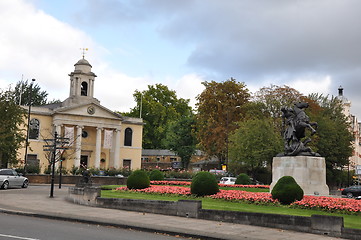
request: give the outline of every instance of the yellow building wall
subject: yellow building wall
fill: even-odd
[[[121,164],[123,164],[123,160],[127,159],[131,160],[131,169],[133,170],[137,169],[141,169],[142,141],[142,131],[143,127],[142,125],[130,124],[122,124],[121,139],[121,146],[120,154]],[[125,129],[127,128],[131,128],[133,132],[132,141],[132,146],[124,146]]]
[[[131,124],[127,123],[121,125],[120,144],[121,142],[120,155],[120,166],[123,167],[123,160],[131,160],[131,169],[133,170],[142,168],[141,167],[142,137],[142,132],[143,126],[139,124]],[[39,139],[35,140],[29,139],[28,154],[36,154],[39,161],[39,165],[41,169],[41,174],[48,167],[49,161],[46,155],[50,152],[43,152],[43,146],[50,143],[43,140],[46,139],[50,139],[54,138],[53,134],[54,128],[52,124],[53,122],[53,117],[51,116],[35,114],[31,114],[31,119],[35,118],[39,120],[40,124],[40,130]],[[82,129],[88,133],[87,138],[82,138],[81,143],[82,141],[81,147],[82,151],[81,155],[88,155],[88,167],[94,167],[96,158],[95,154],[96,150],[96,128],[86,126]],[[105,162],[100,161],[100,169],[107,169],[113,166],[112,154],[110,149],[103,148],[104,138],[104,131],[102,131],[101,152],[101,159],[105,159]],[[62,163],[62,167],[70,171],[74,164],[74,158],[76,154],[74,149],[76,138],[74,135],[74,143],[64,155],[65,159]],[[129,127],[133,130],[132,142],[132,146],[124,146],[124,137],[125,129]],[[25,147],[20,149],[18,153],[19,159],[23,160],[25,156]],[[75,116],[71,118],[79,122],[85,118]],[[62,128],[62,132],[57,134],[64,137],[64,128]],[[65,125],[63,126],[74,127],[74,125]],[[76,129],[74,129],[75,135],[76,135]]]

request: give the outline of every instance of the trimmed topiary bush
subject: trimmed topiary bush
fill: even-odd
[[[242,173],[238,175],[236,180],[235,183],[236,184],[246,185],[250,185],[251,184],[251,180],[249,176],[247,174],[243,173]]]
[[[219,192],[219,188],[218,183],[215,176],[211,173],[202,171],[203,172],[198,172],[193,178],[191,184],[191,193],[196,195],[199,196],[211,195],[215,194]]]
[[[150,180],[148,174],[144,171],[140,170],[136,170],[128,177],[127,182],[127,188],[130,189],[141,189],[148,188],[150,185]]]
[[[160,181],[164,180],[164,174],[160,171],[161,170],[155,169],[151,171],[149,177],[151,181]]]
[[[272,190],[271,193],[273,199],[277,199],[281,204],[287,205],[292,203],[297,200],[302,200],[304,193],[302,189],[297,183],[293,177],[289,176],[285,176],[281,178],[280,178],[275,185]]]

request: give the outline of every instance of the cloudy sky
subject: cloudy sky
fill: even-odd
[[[296,89],[304,94],[317,93],[337,95],[337,89],[341,84],[344,89],[344,94],[352,103],[351,112],[361,119],[361,36],[361,1],[355,0],[156,0],[0,0],[0,87],[4,88],[19,81],[34,78],[40,87],[49,93],[49,99],[66,99],[69,94],[69,73],[74,70],[74,65],[82,56],[80,48],[89,48],[84,57],[93,65],[93,72],[98,75],[96,79],[95,96],[105,106],[112,110],[127,111],[135,105],[132,94],[137,90],[145,90],[148,85],[161,83],[176,91],[179,97],[190,99],[193,105],[196,97],[203,89],[201,81],[223,81],[232,77],[242,82],[253,92],[264,86],[277,85],[287,85]]]

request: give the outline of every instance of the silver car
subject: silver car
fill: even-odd
[[[25,177],[22,176],[12,169],[0,169],[0,189],[5,189],[14,187],[18,187],[27,188],[29,183],[29,180]]]

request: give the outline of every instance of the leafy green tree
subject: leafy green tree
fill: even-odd
[[[0,167],[7,167],[8,164],[15,164],[18,162],[17,155],[17,151],[21,146],[25,140],[26,136],[26,132],[23,130],[25,124],[24,120],[26,115],[26,111],[21,107],[17,104],[16,99],[11,90],[0,91]]]
[[[169,128],[166,139],[168,149],[174,151],[181,159],[183,167],[187,169],[191,158],[194,153],[195,154],[197,141],[195,133],[195,121],[194,116],[182,116],[179,120],[172,123]]]
[[[178,98],[175,91],[171,90],[166,86],[161,84],[154,85],[149,85],[147,90],[141,92],[137,90],[133,95],[138,105],[129,111],[129,113],[124,113],[125,116],[141,117],[145,123],[143,131],[143,148],[150,149],[163,149],[167,147],[166,139],[166,135],[169,124],[182,116],[188,116],[192,114],[192,109],[189,105],[189,100]]]
[[[213,81],[209,82],[203,82],[205,89],[201,94],[197,96],[198,103],[197,104],[197,136],[202,150],[210,156],[216,156],[220,161],[220,165],[224,163],[228,160],[228,137],[237,127],[237,123],[241,118],[242,106],[248,102],[250,98],[250,94],[244,83],[238,82],[232,78],[223,82],[217,82]]]
[[[343,113],[343,109],[341,100],[335,97],[330,97],[317,94],[313,94],[308,97],[314,104],[310,106],[311,110],[308,114],[312,120],[318,123],[316,138],[311,143],[311,147],[326,159],[327,175],[327,182],[332,185],[335,184],[339,174],[339,169],[341,169],[349,164],[349,159],[352,155],[353,150],[352,143],[354,138],[353,133],[350,132],[350,123],[347,118]],[[311,107],[316,104],[316,107],[311,108]]]
[[[230,138],[230,143],[229,150],[230,162],[229,167],[231,171],[237,174],[245,171],[251,174],[252,178],[257,180],[257,170],[269,166],[274,156],[282,151],[282,140],[279,134],[275,130],[271,119],[254,119],[251,118],[239,123],[239,127]]]
[[[30,83],[26,80],[24,81],[22,80],[18,82],[17,83],[13,91],[14,96],[15,98],[15,102],[21,105],[28,106],[30,101],[30,93],[31,95],[32,106],[38,106],[42,105],[47,104],[47,98],[48,94],[46,91],[42,91],[38,84]]]

